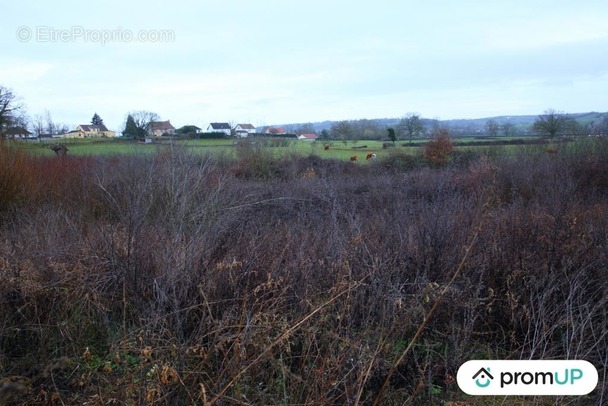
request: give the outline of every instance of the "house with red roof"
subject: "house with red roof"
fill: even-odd
[[[306,134],[302,134],[298,136],[298,140],[310,141],[314,141],[318,138],[317,134],[312,133],[308,133]]]
[[[278,127],[270,127],[266,129],[265,133],[268,134],[277,135],[282,134],[286,134],[286,130],[284,128]]]

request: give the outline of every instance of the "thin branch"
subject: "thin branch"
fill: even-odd
[[[312,200],[310,199],[293,198],[287,197],[278,197],[280,198],[275,198],[262,200],[250,203],[248,203],[240,205],[228,207],[223,208],[223,210],[239,210],[243,208],[262,204],[278,201],[295,201],[308,202],[312,202]]]

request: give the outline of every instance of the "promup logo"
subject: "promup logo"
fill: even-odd
[[[598,382],[598,374],[596,368],[588,362],[580,360],[522,361],[479,360],[466,362],[458,369],[457,380],[460,389],[470,395],[585,395],[594,390]]]
[[[489,372],[490,368],[481,368],[473,377],[474,380],[476,385],[481,388],[485,388],[488,387],[494,378]],[[479,381],[482,380],[481,382]]]

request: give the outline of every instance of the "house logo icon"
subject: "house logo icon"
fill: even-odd
[[[481,368],[473,377],[472,379],[474,379],[477,386],[481,388],[485,388],[489,386],[491,382],[494,378],[490,373],[490,368]]]

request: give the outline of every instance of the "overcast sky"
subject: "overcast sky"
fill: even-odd
[[[262,125],[364,118],[399,117],[411,111],[432,119],[475,118],[502,115],[538,114],[550,107],[567,112],[608,111],[608,0],[565,1],[393,1],[312,0],[295,2],[274,0],[240,1],[235,0],[179,1],[37,1],[3,2],[0,35],[0,84],[10,88],[23,100],[31,117],[49,110],[55,121],[74,126],[88,122],[96,111],[111,129],[121,131],[128,111],[143,110],[153,111],[177,127],[191,123],[205,128],[210,121],[227,121]]]

